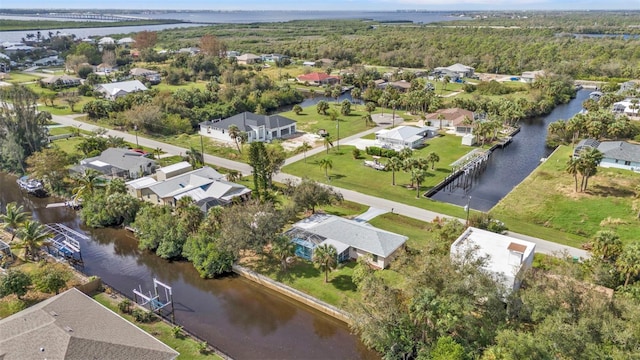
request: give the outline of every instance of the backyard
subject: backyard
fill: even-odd
[[[591,239],[598,230],[613,229],[625,243],[639,239],[638,216],[640,201],[637,197],[636,187],[640,180],[640,174],[625,170],[599,167],[597,175],[589,179],[589,186],[586,192],[576,192],[574,178],[565,171],[566,161],[572,152],[569,146],[560,146],[547,161],[540,166],[491,210],[491,214],[503,221],[511,230],[577,247]]]
[[[392,172],[378,171],[363,165],[363,160],[371,160],[372,157],[363,153],[361,158],[355,160],[352,154],[354,147],[342,145],[339,151],[334,147],[328,154],[324,151],[315,155],[308,157],[306,163],[300,161],[284,167],[282,171],[288,173],[302,177],[306,177],[335,186],[344,188],[426,209],[443,213],[451,216],[464,217],[464,212],[462,208],[450,204],[433,201],[424,197],[416,198],[417,190],[411,186],[411,175],[402,171],[395,172],[396,186],[392,186]],[[425,158],[429,152],[434,152],[439,155],[440,161],[436,163],[434,170],[428,169],[424,182],[420,185],[420,195],[440,182],[451,173],[450,164],[467,154],[472,148],[460,146],[460,137],[449,135],[445,135],[428,140],[425,147],[414,152],[413,158]],[[332,161],[332,169],[328,170],[329,180],[325,177],[325,172],[320,166],[320,161],[326,158]],[[387,161],[385,159],[381,159],[382,164]]]

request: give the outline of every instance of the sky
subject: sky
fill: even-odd
[[[430,10],[555,10],[576,10],[599,9],[611,10],[622,9],[640,9],[640,0],[481,0],[322,0],[316,1],[280,0],[189,0],[181,2],[166,0],[113,0],[98,2],[94,2],[83,0],[24,0],[20,1],[0,0],[0,7],[23,8],[35,9],[40,8],[83,8],[116,9],[150,9],[209,10],[336,10],[369,11],[407,9]]]

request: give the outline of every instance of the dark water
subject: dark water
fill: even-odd
[[[141,285],[144,292],[151,290],[153,278],[169,284],[173,289],[177,322],[190,331],[237,359],[375,359],[380,357],[366,349],[356,336],[352,335],[345,324],[242,278],[232,276],[221,279],[209,280],[201,279],[191,264],[184,262],[168,262],[146,252],[139,251],[135,239],[123,229],[87,229],[82,226],[74,211],[64,208],[45,208],[47,203],[56,202],[53,198],[42,199],[21,195],[14,177],[0,172],[0,203],[2,208],[9,202],[18,202],[33,212],[33,217],[44,223],[63,223],[72,228],[81,229],[93,239],[87,242],[81,240],[82,254],[85,261],[84,273],[100,276],[106,283],[123,293],[132,296],[132,290]]]
[[[521,121],[521,130],[513,139],[512,143],[503,149],[496,149],[492,155],[489,163],[485,171],[473,184],[469,191],[465,192],[462,188],[456,188],[452,191],[448,190],[441,191],[432,196],[433,199],[462,206],[466,205],[471,195],[470,208],[482,211],[488,211],[494,206],[539,165],[541,158],[547,158],[553,150],[545,146],[546,130],[549,124],[560,119],[569,119],[582,109],[582,104],[592,90],[583,89],[578,92],[576,98],[567,103],[556,107],[548,116]]]

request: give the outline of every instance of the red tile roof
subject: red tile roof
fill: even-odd
[[[427,115],[426,118],[429,120],[437,120],[439,115],[442,114],[444,118],[444,120],[451,121],[453,126],[457,126],[462,125],[465,120],[465,116],[471,120],[475,119],[474,118],[473,112],[465,109],[457,108],[449,108],[445,109],[441,109],[433,113]]]
[[[340,77],[336,76],[329,75],[325,73],[315,72],[316,73],[311,73],[298,76],[297,78],[299,81],[320,82],[325,81],[328,79],[340,79]]]

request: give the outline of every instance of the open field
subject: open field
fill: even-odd
[[[284,172],[302,177],[306,177],[336,186],[430,210],[453,216],[464,217],[464,212],[462,208],[449,204],[434,201],[422,197],[416,200],[416,188],[408,188],[411,183],[410,174],[400,171],[396,172],[396,186],[392,186],[392,172],[378,171],[363,165],[363,160],[372,158],[366,154],[360,159],[354,159],[352,155],[353,146],[341,146],[340,151],[335,148],[326,153],[325,151],[307,158],[307,162],[297,162],[282,168]],[[429,169],[428,174],[420,190],[420,195],[437,184],[450,174],[451,170],[449,165],[470,151],[472,149],[460,146],[460,138],[452,135],[446,135],[429,140],[426,147],[414,153],[415,158],[425,157],[430,151],[438,154],[441,160],[436,165],[434,170]],[[332,160],[332,168],[329,172],[330,181],[328,183],[323,169],[319,167],[319,161],[325,158]]]
[[[573,177],[565,171],[565,164],[573,149],[567,146],[560,146],[546,162],[539,167],[491,210],[491,214],[503,221],[511,230],[565,244],[578,247],[589,240],[597,231],[604,229],[614,229],[624,243],[640,238],[640,227],[638,227],[638,214],[640,201],[636,196],[636,187],[640,181],[640,174],[626,170],[598,168],[598,174],[590,179],[587,191],[583,193],[575,193],[575,185]]]

